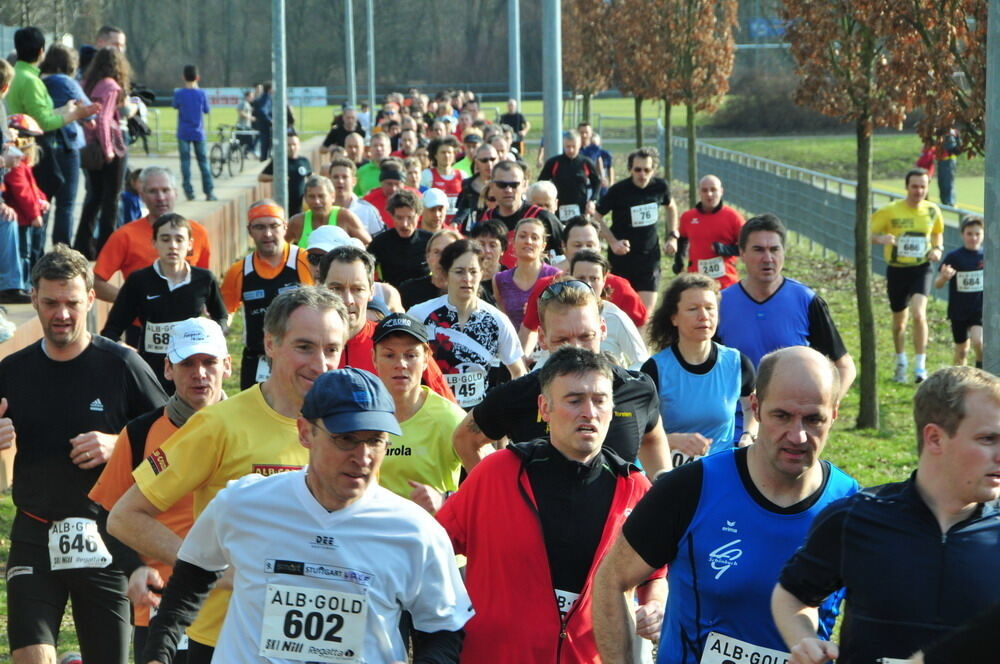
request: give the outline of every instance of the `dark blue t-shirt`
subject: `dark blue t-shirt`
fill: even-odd
[[[952,267],[958,272],[949,282],[948,318],[952,320],[975,320],[981,318],[983,306],[984,254],[982,250],[970,250],[963,247],[950,252],[942,262]]]
[[[174,91],[173,107],[179,110],[178,116],[177,135],[179,140],[194,141],[202,141],[206,140],[204,128],[204,114],[210,112],[205,92],[199,88],[179,88]]]

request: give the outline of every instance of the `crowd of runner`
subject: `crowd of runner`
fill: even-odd
[[[415,89],[388,95],[380,109],[338,111],[314,163],[289,135],[289,207],[259,199],[245,211],[251,251],[218,276],[208,269],[212,248],[205,227],[175,211],[177,184],[167,166],[145,167],[135,181],[142,212],[105,236],[89,227],[76,250],[59,241],[32,257],[28,288],[43,337],[0,361],[0,450],[15,446],[11,543],[6,572],[9,642],[15,664],[55,663],[62,617],[69,600],[84,663],[306,662],[792,664],[992,661],[1000,590],[1000,378],[965,363],[969,341],[982,365],[982,220],[962,220],[963,247],[944,255],[941,212],[927,197],[927,172],[907,174],[907,198],[875,213],[872,241],[885,246],[899,382],[909,381],[903,339],[908,311],[914,319],[916,472],[898,482],[868,489],[821,456],[856,368],[824,300],[807,284],[784,274],[787,229],[773,213],[745,218],[725,201],[719,177],[702,177],[696,207],[680,213],[652,148],[631,151],[621,180],[589,123],[565,133],[560,153],[529,165],[525,148],[532,127],[513,100],[500,118],[487,117],[472,92],[442,92],[431,98]],[[46,55],[29,27],[18,32],[18,67],[0,67],[16,145],[107,110],[107,101],[55,111],[33,64]],[[949,288],[956,367],[927,372],[926,298],[932,278]],[[93,62],[122,62],[125,33],[106,26]],[[124,167],[112,141],[95,187],[109,185]],[[96,298],[113,303],[99,336],[86,325]],[[244,326],[240,362],[231,358],[229,328],[238,314]],[[238,368],[240,391],[227,395],[222,385]],[[660,279],[665,258],[675,274]]]

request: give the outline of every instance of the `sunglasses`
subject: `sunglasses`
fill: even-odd
[[[564,281],[556,282],[551,284],[543,291],[539,297],[540,301],[547,301],[553,298],[559,297],[566,290],[583,291],[594,293],[590,285],[582,281],[574,279]]]
[[[314,266],[318,266],[321,262],[325,255],[325,251],[324,253],[307,253],[307,259],[310,264]]]
[[[522,185],[522,182],[516,181],[507,181],[493,180],[491,184],[499,189],[504,190],[508,189],[515,190]]]

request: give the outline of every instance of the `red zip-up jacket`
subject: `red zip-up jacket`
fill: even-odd
[[[47,198],[38,186],[31,168],[22,160],[19,164],[9,170],[4,178],[4,186],[3,196],[4,202],[16,211],[19,226],[29,226],[32,220],[42,215],[41,206],[41,201],[47,201]]]
[[[536,503],[525,466],[534,443],[520,444],[491,454],[474,469],[458,491],[446,501],[436,516],[451,538],[456,553],[468,556],[466,584],[476,615],[466,624],[461,664],[601,664],[593,633],[592,618],[592,583],[599,564],[616,539],[628,514],[650,487],[648,479],[632,465],[606,454],[617,477],[615,492],[598,548],[580,596],[563,621],[556,599]],[[663,578],[664,570],[659,570],[649,578]]]

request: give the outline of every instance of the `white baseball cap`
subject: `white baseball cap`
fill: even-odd
[[[207,354],[219,358],[227,357],[229,353],[224,335],[218,323],[213,320],[202,317],[195,317],[179,322],[172,327],[167,349],[167,356],[172,363],[179,363],[196,354]]]
[[[423,206],[426,208],[430,208],[442,206],[447,207],[449,202],[446,193],[437,188],[428,188],[423,194]]]
[[[315,229],[310,233],[307,250],[319,249],[325,252],[328,252],[337,247],[350,244],[350,236],[341,228],[330,224],[326,224]]]

